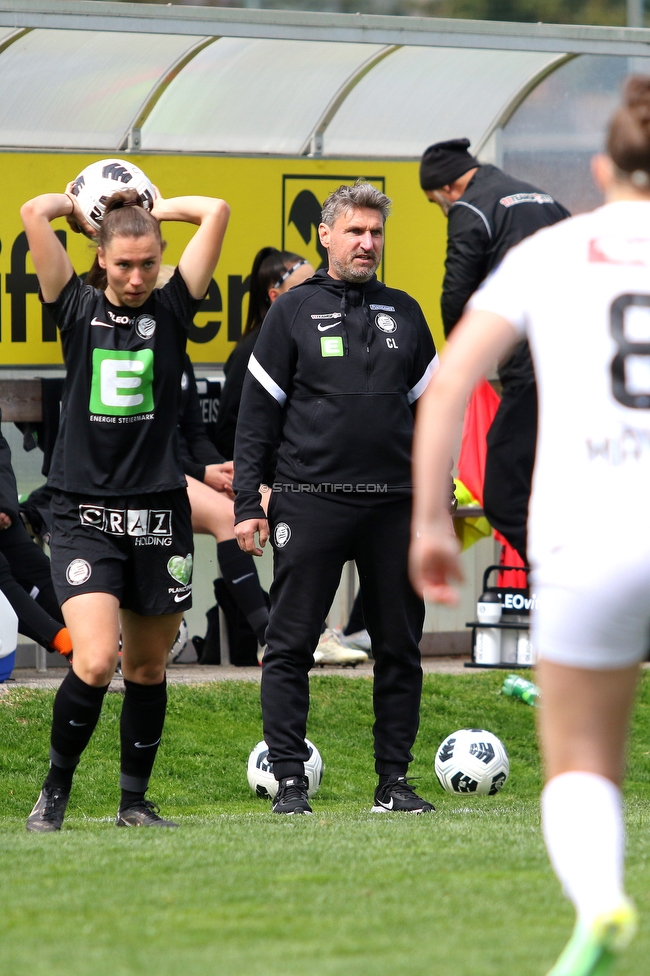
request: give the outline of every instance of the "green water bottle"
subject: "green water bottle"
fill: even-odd
[[[533,683],[524,678],[511,673],[505,678],[502,688],[502,693],[506,695],[519,698],[527,704],[536,707],[540,701],[541,693],[539,688]]]

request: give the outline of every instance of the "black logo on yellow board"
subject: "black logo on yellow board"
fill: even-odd
[[[327,175],[293,174],[283,176],[282,203],[283,220],[282,233],[282,249],[296,253],[307,259],[316,270],[327,266],[327,252],[321,245],[318,234],[322,205],[325,199],[342,184],[352,184],[360,177],[356,175]],[[360,175],[381,192],[385,192],[385,177]],[[382,262],[377,272],[379,279],[384,280],[385,266],[385,248]]]

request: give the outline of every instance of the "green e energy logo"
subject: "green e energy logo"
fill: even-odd
[[[321,347],[321,355],[324,357],[333,357],[344,356],[343,338],[339,336],[331,336],[327,337],[321,337],[320,341]]]
[[[127,416],[154,411],[153,389],[153,350],[149,349],[135,351],[96,349],[93,352],[90,410],[92,414],[116,416]]]

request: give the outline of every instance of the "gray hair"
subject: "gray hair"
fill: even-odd
[[[384,222],[390,214],[391,200],[369,183],[359,178],[354,185],[342,185],[328,196],[323,205],[321,219],[323,223],[331,227],[340,215],[356,208],[365,208],[374,209],[380,212]]]

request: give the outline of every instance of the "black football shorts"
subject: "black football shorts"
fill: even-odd
[[[60,604],[80,593],[107,592],[117,597],[121,607],[146,617],[188,610],[192,604],[193,540],[190,505],[185,488],[139,495],[101,498],[56,491],[52,499],[51,563],[54,586]]]

